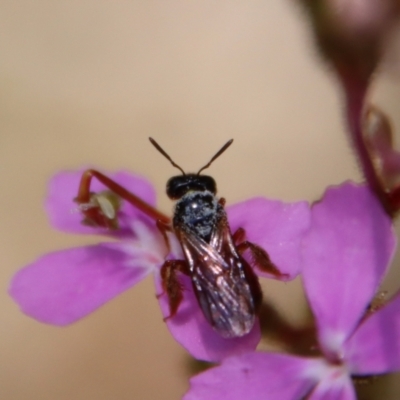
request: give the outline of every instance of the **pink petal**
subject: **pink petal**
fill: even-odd
[[[116,249],[114,245],[108,246],[105,244],[64,250],[47,254],[18,272],[13,278],[9,291],[10,295],[19,305],[24,313],[42,322],[61,326],[69,324],[89,314],[114,297],[137,283],[147,275],[149,269],[129,266],[129,257],[123,252]]]
[[[49,182],[48,193],[45,204],[46,209],[48,213],[51,225],[55,228],[66,232],[91,234],[96,233],[101,233],[110,234],[109,230],[85,226],[81,224],[82,216],[74,199],[77,195],[81,176],[85,169],[79,171],[67,172],[60,172],[54,176]],[[142,178],[126,172],[116,172],[108,176],[129,190],[151,205],[155,205],[155,191],[148,181]],[[125,233],[130,230],[129,222],[137,218],[144,218],[143,213],[136,209],[130,204],[123,202],[119,215],[120,223],[120,230],[116,234]],[[92,192],[98,192],[108,189],[94,178],[92,181]]]
[[[355,390],[351,380],[350,376],[345,376],[342,374],[338,374],[337,378],[331,376],[326,378],[320,382],[306,400],[357,400]]]
[[[299,272],[301,263],[300,260],[300,243],[304,234],[309,227],[310,219],[310,212],[308,203],[304,202],[290,203],[284,203],[280,201],[274,201],[263,198],[255,198],[250,200],[230,206],[227,208],[232,234],[240,227],[246,230],[246,236],[249,241],[259,245],[267,251],[273,263],[278,267],[281,272],[289,275],[292,280]],[[257,269],[254,271],[261,276],[272,277],[271,275],[262,272]]]
[[[364,321],[350,338],[345,345],[346,358],[352,373],[357,375],[376,374],[386,373],[396,371],[400,369],[400,293],[398,293],[390,302],[381,309],[375,312]]]
[[[318,323],[320,343],[327,353],[334,353],[341,358],[341,345],[353,331],[375,293],[387,269],[395,248],[395,239],[390,220],[375,197],[368,188],[350,183],[346,183],[340,186],[328,189],[321,202],[315,204],[312,209],[311,229],[304,239],[303,277],[307,295]]]
[[[316,383],[314,378],[309,377],[304,373],[314,361],[302,358],[277,354],[261,353],[250,353],[224,360],[220,366],[208,370],[190,379],[190,388],[182,400],[218,400],[222,399],[237,400],[258,400],[262,399],[275,400],[295,400],[303,398],[312,388]]]
[[[184,288],[183,299],[176,314],[171,318],[167,319],[167,325],[171,333],[174,337],[191,355],[197,359],[213,362],[217,362],[229,356],[243,353],[253,351],[259,343],[261,336],[260,328],[258,320],[250,333],[242,337],[225,339],[220,336],[210,325],[206,320],[200,308],[192,289],[190,280],[188,277],[181,275],[180,280]],[[167,294],[163,294],[159,299],[161,309],[164,317],[170,316]],[[158,294],[162,293],[160,277],[157,273],[155,281]]]

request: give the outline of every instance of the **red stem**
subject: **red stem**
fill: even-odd
[[[392,217],[395,211],[389,199],[389,194],[385,191],[377,174],[370,155],[364,140],[362,126],[362,121],[366,96],[369,84],[369,79],[356,77],[352,74],[341,71],[339,74],[345,90],[346,100],[346,107],[347,119],[349,127],[351,141],[357,155],[362,171],[367,182],[370,187],[375,193],[388,214]]]

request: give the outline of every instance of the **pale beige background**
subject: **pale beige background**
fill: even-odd
[[[40,324],[23,315],[6,294],[8,283],[14,271],[47,251],[93,242],[97,238],[77,237],[53,231],[49,226],[42,206],[48,178],[58,170],[93,165],[104,170],[130,169],[147,177],[156,185],[161,209],[170,213],[171,205],[164,193],[165,182],[175,171],[148,143],[147,136],[154,136],[186,170],[197,170],[228,138],[235,138],[234,146],[209,170],[218,182],[220,192],[231,203],[258,194],[289,201],[317,198],[327,185],[361,177],[346,141],[341,113],[342,104],[337,85],[312,48],[307,26],[301,12],[288,0],[213,1],[209,0],[51,1],[0,1],[0,359],[0,400],[73,400],[177,399],[187,389],[187,355],[171,337],[161,319],[151,279],[130,290],[84,320],[62,329]],[[299,321],[301,316],[299,283],[285,285],[266,282],[266,291],[292,319]],[[399,83],[392,76],[381,80],[374,95],[400,126]],[[399,279],[394,274],[388,289],[397,288]]]

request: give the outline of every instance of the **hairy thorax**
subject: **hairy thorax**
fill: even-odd
[[[190,191],[183,196],[176,204],[173,221],[174,226],[184,226],[188,229],[207,242],[209,242],[218,217],[220,206],[215,195],[208,191]]]

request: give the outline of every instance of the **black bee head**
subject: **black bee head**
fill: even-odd
[[[216,195],[216,182],[211,176],[194,174],[186,174],[172,177],[168,180],[166,190],[167,194],[170,199],[175,200],[182,198],[184,195],[190,191],[208,191]]]

